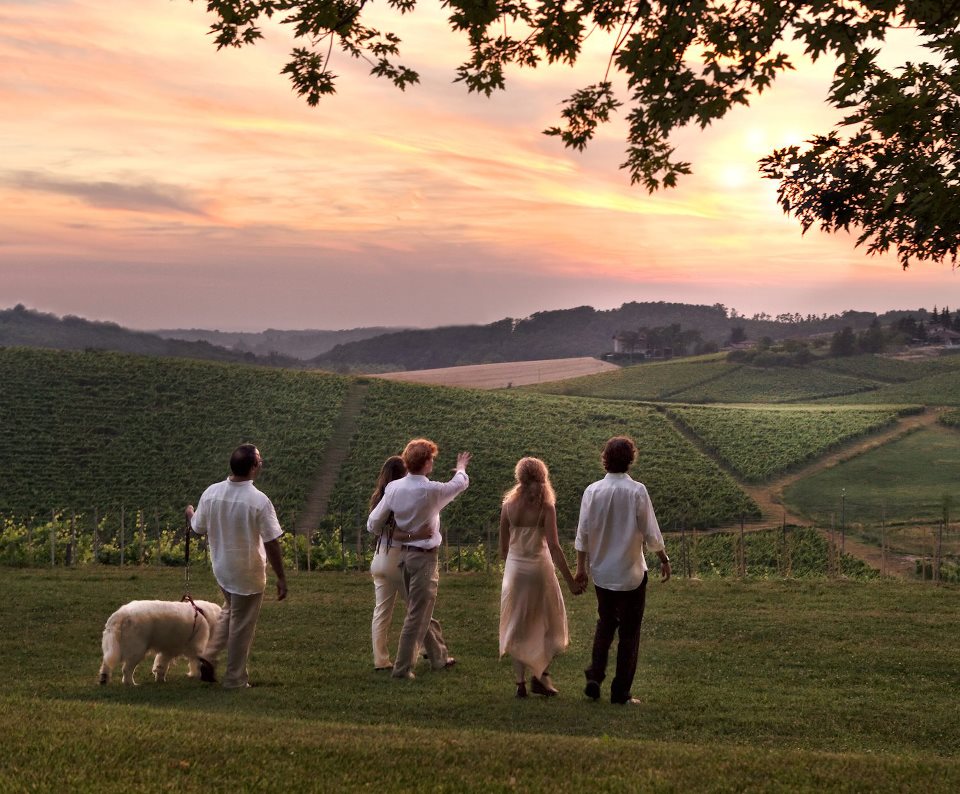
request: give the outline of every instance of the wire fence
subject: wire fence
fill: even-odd
[[[921,579],[935,583],[960,582],[960,524],[950,522],[948,514],[936,520],[868,523],[849,521],[846,511],[833,511],[810,526],[793,526],[782,521],[741,520],[732,526],[704,531],[679,524],[662,527],[675,576],[690,578],[718,577],[761,578],[843,577],[868,578],[886,575]],[[186,526],[161,519],[164,511],[120,506],[108,509],[52,510],[48,514],[20,517],[0,510],[0,565],[28,567],[73,567],[87,565],[145,566],[184,566]],[[280,539],[286,566],[296,571],[366,570],[373,556],[376,540],[365,528],[365,515],[339,513],[326,516],[311,533],[287,533]],[[497,525],[492,522],[480,528],[446,528],[439,560],[445,572],[501,572]],[[574,559],[575,528],[560,529],[560,539],[570,561]],[[208,558],[205,538],[195,538],[196,560]],[[296,526],[295,511],[280,516],[283,526]],[[660,568],[657,555],[648,555],[648,563],[655,572]]]

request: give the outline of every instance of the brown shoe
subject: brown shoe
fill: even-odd
[[[527,698],[528,695],[525,681],[521,681],[516,684],[516,693],[515,697],[519,699]]]
[[[549,675],[545,673],[541,678],[531,676],[531,688],[534,693],[548,697],[558,696],[559,692],[552,684]]]

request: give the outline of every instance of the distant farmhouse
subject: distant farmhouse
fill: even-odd
[[[935,326],[927,329],[926,342],[927,345],[937,345],[945,347],[960,347],[960,332],[951,329],[943,326]]]
[[[649,345],[647,333],[635,331],[620,331],[612,337],[613,343],[613,353],[603,357],[609,360],[619,360],[642,361],[653,359],[658,360],[673,358],[673,348],[664,346],[658,347]]]

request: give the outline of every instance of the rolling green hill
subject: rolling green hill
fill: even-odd
[[[816,367],[779,367],[763,368],[728,362],[721,356],[706,356],[701,358],[648,363],[627,367],[615,372],[607,372],[528,388],[539,392],[625,400],[668,401],[691,403],[786,403],[870,391],[878,388],[878,382]]]
[[[635,365],[618,370],[524,388],[542,393],[624,400],[697,403],[794,403],[818,401],[836,403],[960,405],[960,356],[942,356],[919,361],[907,361],[873,355],[816,359],[807,366],[790,367],[782,366],[763,368],[728,362],[721,355]]]
[[[722,354],[629,366],[616,370],[549,383],[528,386],[523,389],[545,394],[557,394],[581,397],[598,397],[607,399],[653,401],[668,399],[673,395],[691,387],[706,384],[739,369],[741,365],[729,365]]]
[[[261,481],[281,510],[295,509],[300,503],[337,417],[347,381],[341,377],[273,369],[101,352],[63,352],[35,349],[0,348],[0,446],[8,459],[0,499],[0,511],[45,515],[52,509],[116,513],[122,504],[129,511],[144,508],[150,518],[158,510],[164,520],[179,523],[184,504],[196,501],[205,486],[226,476],[229,453],[237,444],[250,441],[260,444],[268,463]]]
[[[372,386],[350,456],[341,473],[333,504],[349,513],[363,513],[374,475],[385,456],[399,452],[408,438],[423,435],[433,438],[442,446],[436,469],[438,477],[449,471],[458,450],[471,450],[476,457],[470,468],[471,488],[444,512],[447,525],[477,530],[497,524],[501,495],[512,483],[513,466],[524,455],[541,456],[549,465],[558,495],[558,522],[561,527],[576,527],[580,496],[586,485],[604,475],[598,456],[606,439],[615,434],[629,434],[637,440],[640,452],[633,473],[648,486],[662,524],[666,529],[681,521],[702,526],[732,520],[742,512],[751,517],[758,510],[721,469],[678,433],[664,416],[652,408],[619,402],[537,395],[518,392],[485,392],[377,381]]]
[[[839,445],[882,428],[896,421],[898,413],[891,409],[750,407],[746,408],[677,406],[668,408],[668,413],[693,433],[728,466],[749,482],[762,482],[800,464],[813,460]]]
[[[859,403],[868,404],[920,404],[929,405],[960,406],[960,366],[904,383],[885,385],[873,391],[831,399],[830,402],[841,404]]]
[[[66,352],[10,348],[0,350],[0,443],[9,454],[0,512],[48,517],[53,509],[115,517],[121,507],[178,525],[183,504],[195,501],[205,486],[226,475],[226,455],[239,442],[253,440],[269,462],[261,482],[289,525],[294,511],[301,509],[320,470],[351,379],[335,375],[98,352]],[[761,481],[895,420],[895,409],[753,408],[667,404],[659,408],[630,401],[555,395],[519,390],[484,392],[371,379],[333,491],[330,510],[347,525],[358,526],[366,514],[366,502],[381,462],[414,436],[430,436],[442,446],[436,476],[445,476],[460,449],[472,450],[471,487],[446,513],[447,526],[467,536],[479,537],[496,524],[501,495],[511,483],[513,464],[523,455],[538,455],[550,465],[558,495],[558,515],[561,527],[575,527],[582,488],[603,474],[597,458],[605,438],[622,432],[635,437],[641,452],[634,474],[648,485],[664,528],[717,525],[760,514],[757,506],[722,468],[674,426],[674,420],[699,439],[717,460],[748,481]],[[867,382],[817,368],[761,370],[712,360],[645,365],[614,373],[623,378],[656,375],[644,381],[651,395],[685,386],[675,398],[700,389],[704,398],[781,399]],[[882,394],[887,402],[958,402],[960,367],[905,383],[886,385],[854,396],[858,402]],[[592,376],[555,387],[584,392],[583,383],[611,383],[607,376]],[[738,382],[747,393],[732,392]]]
[[[47,516],[52,508],[84,512],[142,508],[176,522],[185,503],[195,501],[205,486],[226,475],[226,457],[238,442],[258,443],[268,463],[260,483],[286,515],[302,505],[321,464],[326,441],[337,421],[348,380],[340,376],[99,353],[71,353],[25,349],[0,349],[0,443],[10,455],[0,511]],[[471,489],[445,513],[448,526],[478,534],[497,519],[501,494],[511,484],[513,464],[524,454],[542,455],[551,467],[559,494],[561,524],[575,526],[582,487],[602,475],[598,454],[606,438],[617,433],[633,433],[642,449],[636,475],[648,484],[665,527],[680,520],[705,525],[756,514],[757,508],[721,469],[687,442],[662,415],[647,407],[597,400],[583,400],[510,392],[482,392],[373,380],[336,490],[334,505],[351,522],[361,521],[381,462],[413,436],[430,436],[442,446],[436,476],[444,476],[460,448],[475,452]]]

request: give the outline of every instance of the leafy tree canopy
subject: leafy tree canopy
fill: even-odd
[[[760,161],[762,175],[779,181],[778,194],[782,209],[798,218],[804,231],[815,225],[829,232],[854,229],[871,254],[895,248],[904,267],[913,259],[956,262],[960,224],[960,0],[821,0],[813,2],[764,0],[443,0],[451,28],[464,34],[470,54],[455,75],[471,92],[487,94],[504,88],[507,65],[533,68],[545,61],[575,64],[585,38],[598,30],[611,35],[611,50],[606,72],[568,98],[561,113],[561,123],[544,131],[581,151],[603,123],[625,106],[628,124],[625,170],[649,191],[676,186],[679,176],[691,173],[691,164],[680,159],[670,141],[673,131],[692,123],[703,128],[769,87],[778,75],[794,67],[784,50],[790,41],[799,42],[812,59],[828,56],[839,59],[827,100],[845,113],[840,128],[812,137],[807,146],[778,149]],[[218,48],[251,44],[262,38],[261,23],[274,17],[289,25],[297,42],[283,71],[311,106],[336,89],[330,58],[334,48],[371,64],[371,74],[388,79],[401,89],[418,82],[417,72],[399,63],[401,41],[396,34],[366,26],[363,12],[369,0],[207,0],[207,8],[217,16],[212,28]],[[877,56],[889,31],[909,27],[930,54],[929,62],[905,63],[891,71],[880,67]],[[415,10],[417,0],[386,0],[401,15]]]

